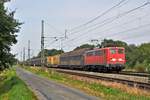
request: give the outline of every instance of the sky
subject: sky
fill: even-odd
[[[12,46],[12,54],[18,54],[18,58],[21,59],[21,53],[24,46],[26,49],[26,53],[27,55],[28,40],[32,41],[31,42],[31,56],[36,56],[40,50],[41,26],[41,20],[44,20],[44,30],[45,40],[45,48],[50,49],[54,48],[59,49],[62,47],[64,51],[69,51],[80,45],[87,43],[96,44],[96,42],[90,42],[94,39],[99,40],[100,43],[104,38],[124,41],[130,44],[140,45],[141,43],[150,42],[150,4],[136,10],[127,14],[124,12],[126,12],[140,6],[149,1],[150,0],[126,0],[121,4],[104,15],[92,22],[86,25],[83,25],[87,22],[107,11],[109,9],[120,2],[122,0],[12,0],[4,6],[10,11],[16,10],[15,18],[20,21],[24,23],[21,27],[20,31],[17,35],[18,43]],[[67,30],[67,38],[59,38],[65,36],[65,30]],[[57,41],[50,37],[58,37]]]

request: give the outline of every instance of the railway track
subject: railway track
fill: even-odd
[[[150,77],[150,73],[142,72],[144,73],[139,72],[127,71],[122,71],[118,73],[114,72],[109,72],[106,74],[113,74],[126,75],[134,76],[145,77]],[[59,68],[53,67],[51,68],[56,69],[57,69]],[[72,70],[70,69],[64,69],[67,70]],[[78,71],[83,71],[81,70],[75,70]],[[62,69],[64,68],[60,68],[58,69]],[[86,72],[90,72],[92,71],[88,71]],[[98,73],[100,72],[94,71]],[[104,74],[105,74],[105,73],[104,72]]]
[[[136,87],[141,89],[148,90],[150,91],[150,83],[148,83],[148,77],[136,76],[120,75],[116,74],[112,74],[96,73],[92,72],[76,71],[71,70],[57,69],[53,69],[56,70],[58,72],[67,74],[81,76],[81,77],[85,77],[93,79],[108,81],[112,82],[116,82],[128,85],[129,86]]]
[[[145,72],[141,73],[143,72],[137,72],[127,71],[123,71],[118,74],[128,75],[135,76],[148,77],[150,76],[150,74]]]

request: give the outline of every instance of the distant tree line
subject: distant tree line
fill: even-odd
[[[58,55],[59,54],[64,53],[64,51],[62,50],[53,49],[47,50],[49,49],[44,49],[45,57],[50,56]],[[37,56],[37,57],[41,57],[41,51],[40,51]]]
[[[20,27],[18,27],[22,24],[20,23],[15,19],[14,20],[14,15],[15,11],[9,12],[5,9],[4,4],[5,3],[11,0],[0,0],[0,70],[4,70],[4,69],[8,68],[13,65],[13,63],[17,60],[13,57],[15,57],[15,55],[13,55],[10,53],[11,47],[12,45],[17,43],[16,37],[18,36],[15,33],[19,32]]]

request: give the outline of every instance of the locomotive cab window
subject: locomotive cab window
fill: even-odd
[[[98,50],[100,51],[95,51],[95,55],[98,56],[102,55],[102,51]]]
[[[110,53],[112,54],[116,54],[116,49],[112,48],[110,48]]]
[[[93,54],[93,52],[89,52],[88,51],[87,56],[92,56]]]
[[[118,49],[118,53],[120,54],[124,54],[124,50],[122,49]]]

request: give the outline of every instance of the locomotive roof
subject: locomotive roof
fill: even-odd
[[[90,52],[98,50],[101,50],[113,48],[119,48],[124,49],[124,47],[106,47],[102,48],[96,48],[91,50],[87,50],[86,52]]]
[[[124,49],[124,47],[106,47],[104,48],[96,48],[94,49],[86,48],[73,51],[67,52],[63,54],[61,54],[61,57],[70,56],[77,56],[85,54],[83,53],[90,51],[88,52],[92,51],[104,49],[116,48],[120,48]]]
[[[63,54],[60,55],[63,57],[68,56],[72,56],[83,55],[85,51],[92,50],[89,48],[83,48],[85,49],[81,49],[73,51],[67,52]]]

